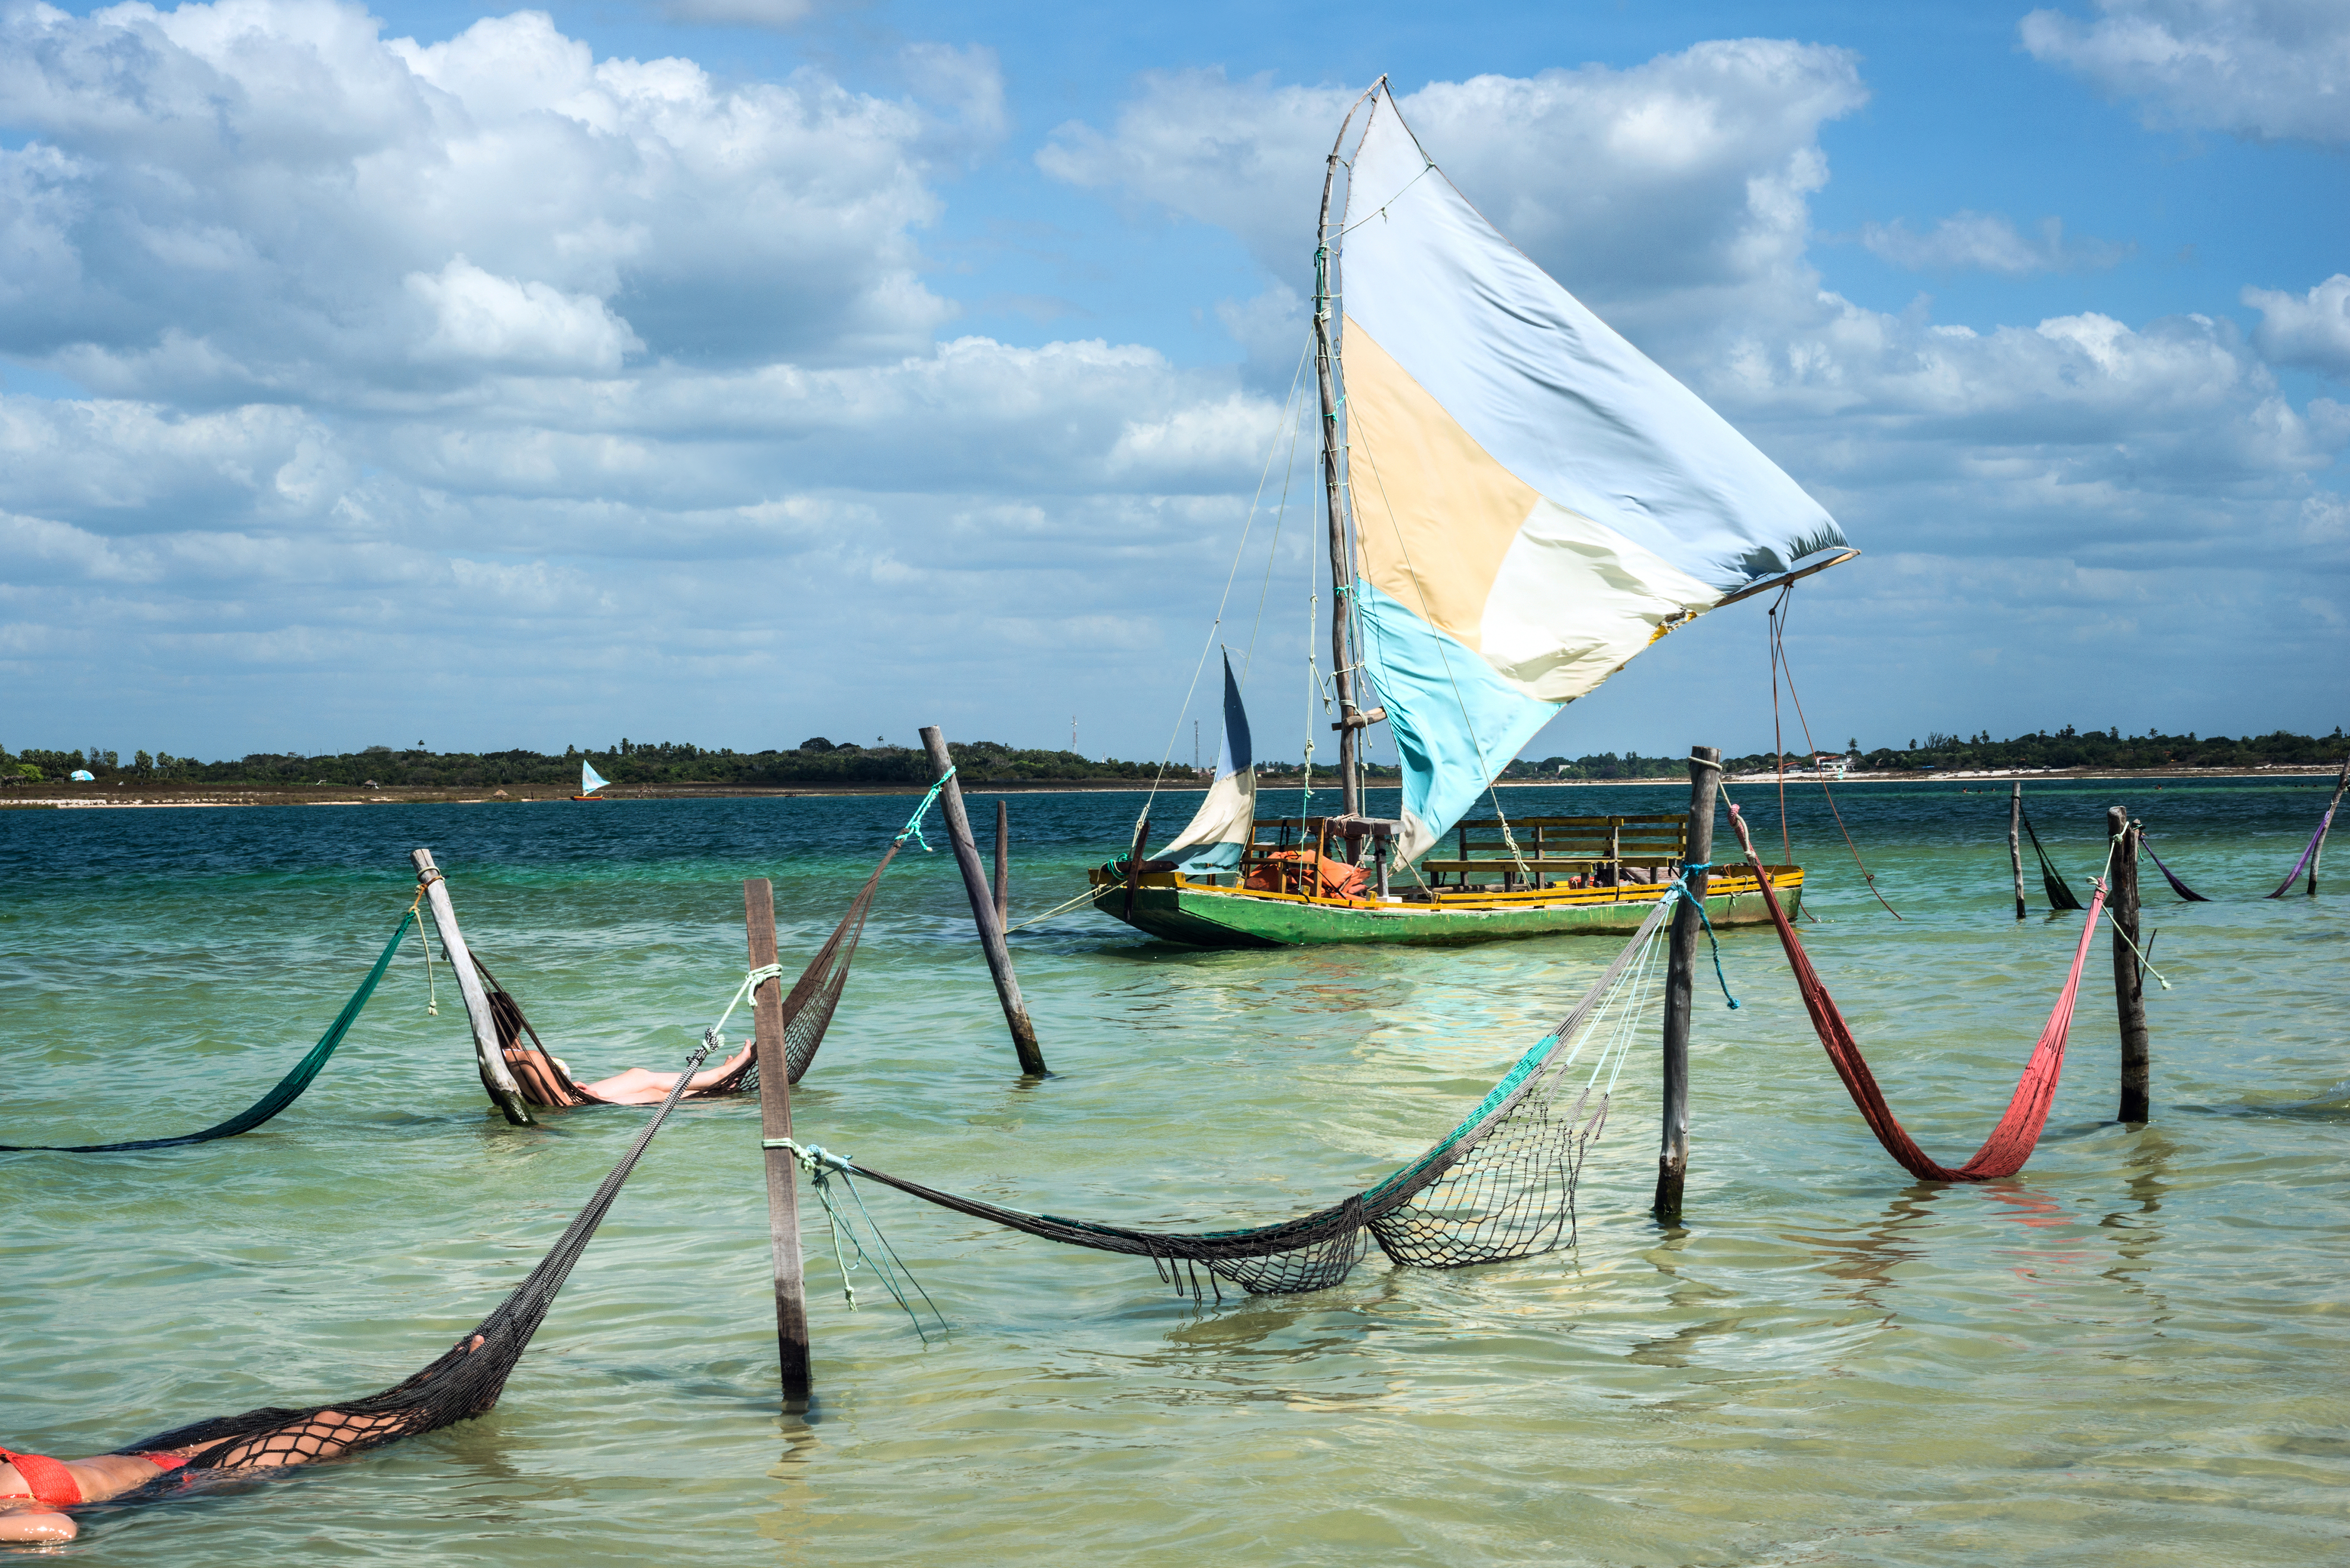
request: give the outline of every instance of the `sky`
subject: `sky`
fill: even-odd
[[[1136,758],[1215,756],[1217,645],[1245,668],[1258,755],[1294,759],[1321,725],[1304,668],[1317,587],[1311,441],[1291,441],[1322,162],[1348,101],[1383,72],[1430,156],[1523,250],[1731,421],[1826,506],[1864,555],[1795,590],[1785,646],[1814,738],[1825,746],[2076,726],[2235,734],[2342,725],[2350,639],[2350,6],[2338,0],[2062,0],[2061,5],[1794,3],[1123,6],[879,0],[608,0],[538,9],[297,0],[71,8],[0,0],[0,745],[224,756],[421,743],[443,752],[673,740],[742,750],[946,733]],[[1773,738],[1763,605],[1752,600],[1702,617],[1561,713],[1525,754],[1767,749]]]

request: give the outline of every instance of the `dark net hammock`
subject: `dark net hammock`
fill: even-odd
[[[265,1407],[174,1428],[113,1450],[120,1454],[174,1454],[187,1459],[186,1469],[167,1472],[127,1497],[145,1499],[175,1492],[198,1472],[249,1471],[304,1463],[363,1451],[484,1415],[497,1403],[509,1376],[629,1176],[709,1049],[706,1044],[691,1052],[686,1068],[625,1154],[541,1262],[502,1303],[442,1355],[402,1382],[372,1395],[307,1407]]]
[[[383,977],[416,910],[405,910],[374,965],[318,1042],[270,1090],[244,1110],[207,1128],[187,1135],[83,1146],[0,1146],[0,1152],[66,1152],[89,1154],[139,1151],[187,1146],[240,1135],[268,1122],[297,1100],[334,1055]]]
[[[2030,839],[2043,878],[2043,890],[2053,911],[2078,911],[2084,907],[2042,846],[2027,814],[2018,813],[2023,830]]]
[[[790,1083],[798,1084],[815,1057],[838,1004],[880,878],[900,846],[893,843],[853,900],[850,909],[809,961],[783,1002],[784,1043]],[[475,955],[474,965],[484,982],[505,1062],[525,1100],[537,1106],[577,1106],[619,1103],[602,1099],[576,1079],[563,1062],[546,1047],[517,1001]],[[713,1083],[688,1092],[686,1098],[702,1100],[754,1093],[759,1085],[755,1052],[743,1064]]]
[[[1874,1135],[1895,1161],[1924,1181],[1984,1181],[2010,1176],[2020,1170],[2035,1149],[2061,1078],[2067,1038],[2085,959],[2108,893],[2102,880],[2092,881],[2093,897],[2069,973],[2000,1122],[1971,1158],[1958,1168],[1944,1167],[1926,1155],[1892,1113],[1854,1038],[1764,876],[1762,881],[1763,897],[1822,1045]],[[1739,807],[1732,805],[1730,818],[1751,865],[1762,867]]]
[[[1284,1293],[1325,1289],[1343,1280],[1374,1242],[1396,1263],[1423,1268],[1454,1268],[1529,1256],[1572,1243],[1575,1187],[1590,1144],[1603,1130],[1609,1105],[1610,1064],[1618,1070],[1658,987],[1656,955],[1675,897],[1659,902],[1607,970],[1559,1024],[1527,1051],[1469,1116],[1439,1143],[1380,1182],[1330,1207],[1274,1224],[1247,1229],[1192,1231],[1147,1230],[1013,1210],[889,1174],[811,1147],[792,1145],[803,1161],[823,1171],[862,1177],[949,1210],[1050,1241],[1151,1260],[1163,1279],[1198,1294],[1200,1270],[1253,1293]],[[1588,1044],[1596,1044],[1586,1075],[1572,1072]],[[1562,1093],[1575,1075],[1586,1080],[1571,1102]]]

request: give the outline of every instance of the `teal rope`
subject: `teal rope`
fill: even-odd
[[[920,1295],[945,1335],[947,1327],[941,1314],[872,1219],[853,1179],[853,1166],[816,1145],[803,1145],[786,1137],[762,1140],[763,1148],[786,1150],[809,1176],[812,1189],[824,1209],[844,1287],[844,1296],[851,1312],[858,1308],[851,1272],[860,1265],[867,1266],[890,1293],[927,1347],[929,1338],[908,1296],[906,1286]],[[866,1249],[854,1223],[833,1202],[829,1175],[837,1172],[864,1224],[887,1259],[876,1256]],[[852,1262],[841,1249],[844,1231],[857,1259]]]
[[[0,1151],[96,1153],[122,1152],[180,1147],[235,1136],[254,1129],[278,1115],[304,1093],[340,1044],[390,966],[411,920],[417,917],[414,908],[404,911],[376,963],[317,1044],[272,1089],[244,1112],[202,1131],[183,1136],[88,1146],[0,1146]]]
[[[956,775],[956,766],[951,766],[933,784],[903,829],[893,839],[893,844],[901,844],[910,836],[927,853],[932,851],[923,836],[921,824],[928,811],[940,795],[947,783]]]
[[[1718,981],[1730,1010],[1739,1010],[1742,1005],[1728,988],[1721,959],[1718,940],[1706,912],[1703,898],[1696,895],[1687,881],[1690,873],[1715,869],[1714,863],[1685,863],[1675,877],[1674,885],[1679,896],[1690,901],[1698,912],[1711,946],[1712,960]]]

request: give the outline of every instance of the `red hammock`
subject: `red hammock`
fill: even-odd
[[[1764,898],[1823,1046],[1857,1107],[1885,1149],[1911,1174],[1924,1180],[1980,1181],[2010,1177],[2023,1167],[2036,1146],[2061,1076],[2065,1044],[2085,958],[2106,898],[2105,883],[2095,880],[2085,927],[2067,978],[2002,1120],[1970,1159],[1956,1169],[1939,1165],[1924,1153],[1894,1116],[1846,1025],[1775,897],[1737,806],[1730,807],[1731,820],[1748,858],[1757,870]]]

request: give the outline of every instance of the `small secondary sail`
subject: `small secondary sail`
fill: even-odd
[[[1359,573],[1352,590],[1365,663],[1388,710],[1403,765],[1404,855],[1424,854],[1473,803],[1501,769],[1565,703],[1592,691],[1653,641],[1712,607],[1854,554],[1829,514],[1721,417],[1577,301],[1492,226],[1433,164],[1381,88],[1351,168],[1342,256],[1342,344],[1347,472]]]
[[[1156,858],[1176,858],[1180,851],[1191,852],[1178,867],[1184,875],[1204,875],[1238,869],[1244,850],[1253,838],[1255,805],[1255,785],[1248,720],[1226,653],[1224,657],[1223,728],[1215,776],[1206,797],[1184,832],[1163,849]]]
[[[581,794],[589,794],[608,784],[609,781],[599,776],[590,764],[583,762],[582,768]]]

